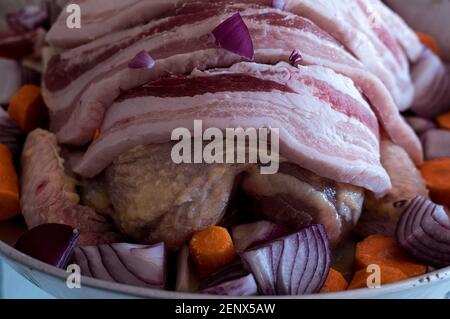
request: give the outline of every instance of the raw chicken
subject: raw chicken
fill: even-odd
[[[419,195],[427,197],[428,192],[420,173],[405,151],[400,147],[385,139],[381,144],[381,162],[391,178],[393,188],[387,195],[380,199],[376,199],[373,194],[367,192],[364,206],[364,210],[355,232],[360,236],[365,237],[374,234],[380,234],[390,236],[395,235],[396,225],[403,211],[408,205],[409,201]]]
[[[178,249],[188,240],[194,232],[209,226],[218,224],[223,217],[234,188],[235,177],[244,170],[245,165],[240,166],[212,164],[174,164],[170,157],[173,144],[168,143],[159,145],[139,146],[118,157],[106,171],[106,183],[109,195],[115,211],[111,216],[123,233],[140,242],[151,243],[163,241],[170,249]]]

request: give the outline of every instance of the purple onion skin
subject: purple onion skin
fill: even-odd
[[[278,238],[283,237],[293,232],[284,226],[280,225],[267,221],[259,221],[254,223],[240,225],[235,227],[232,232],[233,242],[234,242],[237,253],[243,252],[249,248],[264,244],[269,241],[272,241]]]
[[[69,226],[60,224],[43,224],[30,230],[20,237],[15,246],[16,249],[28,255],[41,261],[52,265],[59,268],[65,268],[75,247],[77,239],[79,236],[79,231]]]
[[[425,133],[421,136],[421,139],[423,146],[426,160],[430,160],[450,157],[450,130],[443,130],[437,129],[435,130],[430,130]]]
[[[227,296],[235,297],[246,296],[255,296],[258,292],[258,288],[253,275],[249,273],[247,276],[241,277],[237,279],[223,283],[213,287],[205,289],[199,292],[205,294]]]
[[[140,52],[129,62],[128,67],[132,69],[150,69],[154,67],[155,65],[155,60],[144,50]]]
[[[299,295],[315,293],[319,292],[323,285],[329,272],[331,260],[331,251],[328,238],[323,225],[313,225],[291,235],[276,240],[254,249],[250,249],[240,255],[246,267],[254,276],[257,283],[260,294],[265,295]],[[280,243],[282,243],[281,252],[280,251]]]
[[[40,27],[48,28],[50,23],[49,3],[43,3],[41,4],[35,4],[27,5],[15,12],[7,14],[7,20],[10,27],[17,32],[24,32],[31,31],[35,30]]]
[[[254,48],[252,39],[248,28],[239,13],[237,13],[232,16],[223,22],[212,31],[213,36],[214,35],[217,45],[226,50],[239,55],[249,60],[254,60]]]
[[[272,7],[280,10],[284,10],[285,6],[285,4],[286,0],[272,0]]]
[[[162,242],[153,246],[121,243],[115,244],[107,244],[95,246],[76,247],[74,254],[74,262],[80,266],[82,275],[113,282],[130,285],[149,288],[162,289],[166,288],[167,256],[165,246]]]
[[[436,268],[446,267],[450,265],[450,216],[443,206],[437,205],[424,197],[418,196],[410,203],[403,213],[397,226],[397,238],[401,246],[413,256],[422,261]]]

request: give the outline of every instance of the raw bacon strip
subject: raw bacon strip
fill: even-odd
[[[384,83],[391,93],[398,107],[403,110],[409,107],[413,99],[414,91],[409,72],[408,61],[396,41],[392,41],[393,37],[380,18],[377,10],[370,6],[369,2],[358,0],[343,0],[339,1],[317,0],[286,0],[284,10],[299,14],[312,20],[320,27],[331,34],[349,50],[371,71]]]
[[[376,119],[369,106],[349,79],[323,67],[303,67],[297,69],[284,62],[274,66],[250,63],[240,63],[229,69],[206,72],[195,71],[186,79],[179,78],[179,93],[169,87],[166,94],[162,88],[151,90],[170,80],[160,80],[124,94],[107,112],[100,137],[90,147],[83,158],[75,167],[75,172],[87,178],[97,175],[119,155],[137,145],[169,142],[173,129],[180,127],[193,128],[193,120],[202,119],[204,128],[216,127],[224,130],[229,127],[258,128],[264,127],[279,128],[281,154],[301,166],[330,179],[363,187],[380,195],[390,189],[390,181],[380,164],[378,135],[373,126]],[[202,79],[209,85],[204,94],[195,88]],[[226,86],[221,76],[228,80],[231,75],[235,75],[234,82]],[[249,81],[249,77],[255,77],[255,81]],[[245,89],[253,85],[252,91]],[[225,86],[228,90],[223,92]]]
[[[46,39],[52,46],[62,48],[70,48],[87,43],[111,32],[117,31],[143,23],[147,22],[153,18],[175,7],[175,6],[183,0],[153,0],[149,1],[133,0],[122,0],[118,1],[104,0],[89,0],[85,1],[79,0],[69,2],[72,4],[79,4],[82,16],[82,27],[78,29],[68,29],[66,22],[70,14],[64,9],[53,26],[48,34]]]
[[[308,20],[293,14],[269,8],[261,9],[238,4],[224,7],[216,4],[205,7],[201,14],[187,17],[183,15],[161,19],[145,26],[111,35],[76,49],[68,51],[55,60],[46,75],[46,100],[52,111],[52,129],[58,132],[59,142],[78,145],[90,142],[95,130],[101,125],[104,112],[121,92],[143,84],[148,81],[156,79],[169,71],[175,73],[189,73],[196,66],[206,67],[227,66],[239,61],[239,57],[217,48],[205,40],[209,32],[219,23],[227,18],[235,11],[239,10],[250,30],[255,47],[256,61],[263,63],[276,63],[289,57],[294,45],[301,51],[305,64],[326,66],[353,79],[357,86],[361,88],[376,110],[385,129],[396,143],[407,149],[411,156],[419,164],[422,159],[421,147],[417,138],[410,128],[403,122],[389,93],[381,82],[358,61],[351,56],[335,39]],[[137,72],[126,67],[128,61],[144,48],[158,61],[153,69]],[[189,15],[192,8],[186,5],[179,13]],[[66,87],[56,91],[50,89],[56,85]],[[196,23],[183,25],[188,19]],[[154,34],[162,29],[167,31]],[[165,30],[172,27],[176,29]]]

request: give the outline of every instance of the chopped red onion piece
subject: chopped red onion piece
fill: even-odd
[[[281,238],[257,248],[249,250],[241,254],[241,257],[247,267],[254,276],[258,286],[259,292],[264,295],[298,295],[314,293],[318,292],[324,284],[329,271],[331,259],[331,252],[328,239],[323,225],[313,225],[304,229],[297,233]]]
[[[430,160],[450,157],[450,130],[431,130],[421,135],[421,140],[424,148],[425,158],[426,160]]]
[[[21,68],[19,63],[13,60],[0,58],[0,72],[4,80],[0,81],[0,104],[8,104],[10,100],[19,89],[21,87],[22,81]]]
[[[13,155],[17,154],[21,148],[24,140],[24,134],[10,117],[8,113],[0,107],[0,144],[5,144]]]
[[[287,235],[293,232],[286,227],[267,221],[260,221],[253,223],[249,224],[245,224],[237,226],[232,230],[232,236],[236,251],[238,254],[243,252],[251,247],[268,242]]]
[[[238,261],[219,270],[208,277],[205,281],[200,284],[200,293],[233,296],[252,296],[257,294],[257,286],[253,275],[243,268],[243,264],[239,261]]]
[[[163,289],[166,285],[166,252],[165,245],[161,243],[151,246],[120,243],[114,244],[107,244],[96,246],[76,247],[74,255],[74,261],[80,266],[82,274],[99,279],[125,284],[152,288]]]
[[[400,245],[405,249],[413,256],[434,267],[439,268],[450,266],[450,216],[443,206],[437,205],[422,196],[417,196],[409,205],[405,210],[402,215],[397,226],[397,237]]]
[[[248,274],[248,275],[229,281],[219,284],[216,286],[204,289],[205,290],[200,291],[201,293],[214,295],[231,296],[235,297],[242,296],[252,296],[257,295],[258,291],[257,285],[254,278],[253,274]]]
[[[254,51],[253,42],[248,28],[239,13],[237,13],[232,16],[223,22],[212,31],[213,36],[214,35],[216,44],[222,48],[226,50],[239,55],[249,60],[254,60]]]
[[[303,57],[301,55],[297,50],[293,50],[289,58],[289,61],[292,66],[296,67],[303,61]]]
[[[272,7],[273,7],[277,9],[284,10],[285,6],[285,4],[286,0],[272,0]]]
[[[21,32],[32,31],[40,27],[49,27],[49,7],[48,3],[43,3],[39,4],[34,4],[26,5],[16,12],[7,14],[6,18],[10,27],[16,31]]]
[[[128,67],[134,69],[150,69],[154,67],[155,65],[155,60],[144,50],[140,52],[129,62]]]
[[[176,285],[175,290],[179,292],[193,292],[197,291],[200,283],[200,280],[195,268],[195,267],[190,259],[189,249],[188,245],[185,245],[178,254],[177,264]]]
[[[437,128],[437,125],[431,120],[423,117],[411,116],[409,117],[405,117],[406,122],[410,125],[417,134],[421,134],[433,129]]]
[[[65,268],[74,249],[79,233],[77,230],[67,225],[57,224],[43,224],[30,230],[20,237],[15,246],[16,249],[34,258],[60,268]]]

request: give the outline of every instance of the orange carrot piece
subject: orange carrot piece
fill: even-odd
[[[432,50],[436,55],[441,56],[439,47],[435,39],[435,38],[428,34],[421,32],[417,32],[417,34],[421,42]]]
[[[381,266],[387,266],[399,269],[401,271],[408,277],[413,277],[427,273],[427,266],[417,261],[408,255],[399,245],[396,238],[376,235],[373,235],[358,243],[356,248],[355,261],[355,267],[357,270],[366,269],[367,266],[374,264]]]
[[[433,201],[439,204],[444,205],[450,208],[450,158],[442,158],[444,159],[439,159],[427,161],[421,166],[420,170],[428,188],[430,191],[430,196]]]
[[[226,228],[216,226],[212,226],[194,234],[190,242],[190,253],[201,277],[204,278],[228,264],[232,262],[237,256],[232,239]]]
[[[28,133],[35,129],[46,125],[48,116],[46,107],[42,97],[41,90],[38,86],[32,85],[25,85],[14,95],[10,102],[8,110],[10,117],[14,120],[21,130]]]
[[[390,267],[385,265],[380,265],[380,286],[408,279],[408,276],[399,269],[394,267]],[[365,288],[369,288],[369,285],[373,284],[371,277],[369,280],[369,276],[373,275],[373,272],[368,272],[366,267],[356,272],[350,284],[347,289],[349,290],[354,289]]]
[[[0,221],[4,221],[9,219],[18,215],[20,210],[19,201],[19,191],[17,174],[16,174],[11,154],[8,148],[4,145],[0,143]]]
[[[320,291],[322,293],[326,293],[343,291],[347,289],[348,285],[348,283],[345,279],[341,273],[331,268],[329,272],[328,276],[323,286]]]
[[[445,114],[438,116],[436,120],[440,127],[450,130],[450,112]]]

